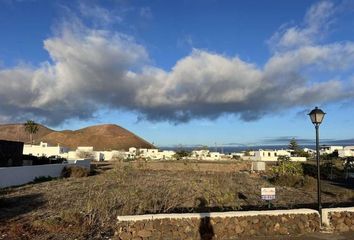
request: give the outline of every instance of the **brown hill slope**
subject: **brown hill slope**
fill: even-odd
[[[25,132],[25,128],[23,124],[3,124],[5,125],[0,125],[0,139],[12,141],[19,141],[23,142],[28,143],[30,142],[30,138],[29,133]],[[36,140],[39,139],[50,133],[54,132],[54,130],[48,128],[42,125],[39,125],[39,130],[33,137],[35,143],[39,141]]]
[[[119,150],[123,149],[126,150],[130,147],[152,148],[153,145],[129,131],[119,126],[111,124],[106,124],[104,125],[98,125],[85,128],[74,131],[69,130],[59,131],[55,131],[40,125],[40,129],[38,133],[34,135],[34,139],[35,143],[39,143],[41,141],[50,143],[51,145],[55,145],[59,144],[75,150],[79,146],[93,146],[95,150]],[[0,125],[0,139],[12,140],[28,142],[29,140],[29,135],[25,132],[22,124],[8,124],[6,125]]]

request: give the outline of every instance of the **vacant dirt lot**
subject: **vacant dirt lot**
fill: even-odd
[[[183,163],[184,168],[174,172],[172,165],[163,170],[144,163],[128,163],[111,166],[101,166],[97,174],[89,177],[60,179],[13,188],[0,190],[0,239],[102,239],[112,237],[117,215],[123,215],[153,213],[217,211],[233,210],[264,209],[268,204],[260,199],[260,188],[273,186],[267,179],[266,175],[251,174],[247,172],[221,171],[211,171],[215,169],[233,169],[238,167],[228,163],[202,166],[206,163]],[[274,208],[315,207],[316,198],[316,182],[313,178],[307,185],[299,188],[276,186],[277,198],[272,203]],[[354,189],[337,186],[328,182],[323,182],[323,200],[327,206],[346,205],[354,205]],[[206,167],[207,171],[200,171]]]

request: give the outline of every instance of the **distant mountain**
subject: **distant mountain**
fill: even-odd
[[[42,141],[54,145],[60,144],[62,146],[68,147],[75,150],[79,146],[93,146],[95,150],[128,150],[129,147],[148,148],[153,148],[154,146],[148,142],[129,131],[117,125],[109,124],[102,125],[96,125],[73,131],[71,130],[56,131],[39,124],[39,131],[33,136],[35,145]],[[7,124],[5,125],[0,125],[0,139],[16,141],[22,141],[29,144],[29,134],[25,130],[23,124]]]

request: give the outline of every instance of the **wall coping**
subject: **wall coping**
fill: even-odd
[[[236,217],[259,216],[268,215],[272,216],[292,214],[317,214],[319,215],[318,211],[311,209],[292,209],[290,210],[276,210],[254,211],[240,211],[220,212],[192,213],[170,214],[155,214],[137,215],[117,216],[117,220],[121,222],[132,221],[155,220],[156,219],[183,219],[194,218],[215,217]]]
[[[328,216],[330,212],[354,212],[354,207],[348,207],[344,208],[328,208],[322,209],[322,223],[327,226],[330,226],[330,221],[329,216]]]

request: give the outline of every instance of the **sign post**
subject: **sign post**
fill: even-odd
[[[261,188],[261,196],[262,200],[266,200],[268,203],[268,207],[270,210],[271,203],[270,201],[275,199],[275,195],[276,193],[275,188]]]

